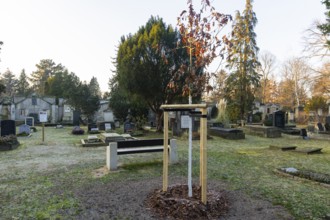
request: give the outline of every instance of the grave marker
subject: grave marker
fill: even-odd
[[[106,132],[107,130],[111,130],[111,123],[105,123],[105,128]]]
[[[0,124],[1,128],[1,136],[12,135],[16,135],[16,128],[15,121],[13,120],[2,120]]]
[[[32,117],[26,117],[25,120],[25,124],[29,126],[34,126],[34,118]]]
[[[318,122],[320,123],[317,123],[317,124],[319,131],[324,131],[324,127],[323,127],[322,123]]]
[[[21,125],[19,127],[19,134],[25,133],[25,134],[29,135],[31,132],[30,126],[25,124]]]

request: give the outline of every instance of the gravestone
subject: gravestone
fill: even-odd
[[[29,115],[29,117],[33,117],[34,121],[33,119],[34,123],[39,123],[39,117],[37,113],[29,113],[28,117]]]
[[[131,132],[133,131],[135,127],[134,123],[129,122],[125,122],[124,125],[124,133]]]
[[[322,123],[318,122],[320,123],[317,123],[317,124],[319,131],[324,131],[324,127],[323,127]]]
[[[307,135],[307,130],[305,129],[301,129],[301,135],[303,139],[307,139],[308,138]]]
[[[29,135],[31,132],[30,126],[25,124],[21,125],[19,127],[19,134],[20,134],[24,133]]]
[[[330,124],[330,116],[326,116],[325,122],[329,124]]]
[[[115,128],[120,128],[120,122],[119,121],[115,121],[114,126],[115,124]]]
[[[281,128],[284,128],[285,126],[285,112],[283,111],[277,111],[275,112],[274,113],[273,122],[273,126]]]
[[[32,117],[26,117],[25,120],[25,124],[29,126],[34,126],[34,118]]]
[[[98,128],[96,123],[89,123],[88,126],[88,131],[91,131],[93,129]]]
[[[2,120],[0,124],[1,126],[1,136],[12,135],[16,135],[16,128],[15,121],[13,120]]]
[[[73,111],[73,125],[75,126],[79,126],[80,124],[80,118],[81,114],[80,111],[75,111],[77,110]]]
[[[105,123],[105,128],[106,132],[107,130],[111,130],[111,123]]]

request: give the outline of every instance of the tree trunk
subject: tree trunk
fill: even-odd
[[[163,130],[163,112],[162,110],[158,110],[156,113],[156,128],[157,132],[162,132]]]

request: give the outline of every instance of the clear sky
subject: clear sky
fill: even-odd
[[[35,65],[42,59],[51,59],[56,63],[60,63],[73,72],[82,80],[90,81],[93,76],[97,77],[102,91],[108,91],[108,81],[114,68],[112,64],[112,58],[116,56],[116,49],[121,36],[136,32],[140,26],[144,25],[152,15],[161,17],[168,24],[176,25],[176,20],[182,10],[187,9],[186,0],[47,0],[0,0],[0,41],[4,42],[0,55],[0,73],[4,73],[8,67],[18,77],[23,67],[28,75],[36,69]],[[275,55],[280,62],[294,56],[301,55],[303,32],[316,20],[325,21],[325,7],[320,0],[255,0],[253,6],[258,19],[256,30],[257,38],[257,43],[261,51],[267,50]],[[234,15],[235,11],[244,9],[245,0],[211,0],[213,6],[220,12]],[[201,0],[193,0],[194,4],[199,5]]]

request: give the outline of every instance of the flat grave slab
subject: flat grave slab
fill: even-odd
[[[245,134],[242,130],[238,129],[228,128],[215,127],[211,127],[209,130],[211,135],[219,136],[226,139],[236,140],[239,139],[245,139]]]
[[[293,152],[308,154],[312,154],[323,153],[321,152],[322,148],[299,148],[301,149],[297,149],[294,151]]]
[[[287,151],[294,150],[298,147],[296,146],[282,146],[270,145],[269,148],[274,150],[278,150]]]
[[[125,141],[126,140],[123,136],[116,133],[103,133],[101,134],[100,135],[100,139],[107,144],[111,142]]]

